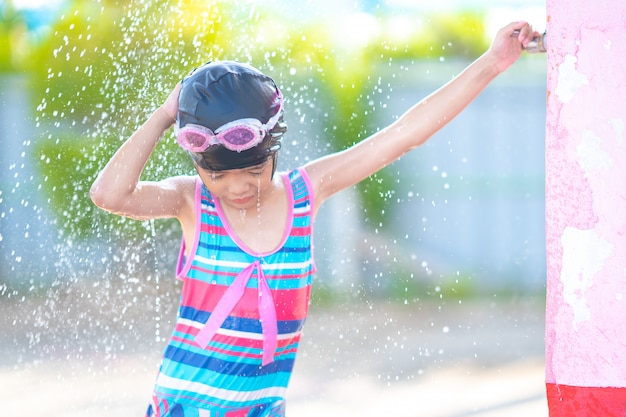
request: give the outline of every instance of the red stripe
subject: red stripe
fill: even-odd
[[[559,385],[550,383],[546,383],[547,396],[549,412],[549,417],[622,417],[626,416],[626,388],[598,387],[586,387],[563,385]]]
[[[249,349],[254,349],[258,351],[258,353],[247,352],[243,353],[239,350],[233,351],[227,347],[221,348],[210,346],[212,345],[207,346],[206,350],[220,353],[232,356],[243,356],[251,358],[262,358],[263,341],[261,340],[241,338],[230,336],[217,334],[213,337],[212,342],[234,347],[241,347]],[[297,352],[297,345],[300,339],[299,335],[292,337],[294,338],[278,340],[277,349],[279,350],[283,349],[279,355],[283,355]],[[176,336],[172,336],[172,340],[183,344],[197,346],[190,340],[181,338]],[[284,349],[290,345],[295,345],[288,349]],[[177,325],[177,331],[179,328]]]
[[[305,201],[306,201],[310,198],[309,197],[308,195],[304,195],[296,197],[294,194],[294,205],[298,205]]]
[[[227,347],[218,348],[210,345],[205,349],[207,350],[223,354],[234,357],[242,357],[258,359],[262,358],[263,342],[258,340],[252,340],[225,336],[217,334],[211,341],[233,347],[242,347],[248,349],[254,349],[257,353],[249,351],[242,352],[238,350],[233,351]],[[294,343],[294,339],[288,340],[279,340],[277,348],[279,350],[292,343]],[[287,354],[296,351],[296,348],[294,348],[279,352],[279,356]]]
[[[262,349],[263,345],[263,341],[256,339],[248,339],[244,337],[239,337],[220,334],[218,333],[213,337],[212,341],[218,343],[230,345],[232,346],[247,347]],[[290,344],[299,342],[300,338],[300,335],[296,335],[295,337],[286,339],[279,339],[277,346],[279,349],[284,348]]]
[[[296,218],[305,218],[310,216],[310,211],[297,211],[299,212],[294,212],[293,217]]]
[[[281,321],[296,320],[302,320],[307,316],[310,286],[301,288],[286,290],[272,290],[272,295],[276,309],[277,320]],[[187,280],[186,285],[190,287],[183,292],[182,304],[197,310],[212,312],[228,287],[220,285],[214,285],[195,280]],[[255,288],[246,288],[242,297],[235,307],[229,315],[242,318],[259,319],[258,302],[258,290]]]
[[[227,344],[234,346],[249,347],[261,349],[263,346],[263,340],[250,339],[239,337],[217,334],[213,337],[212,341],[220,343]],[[191,336],[195,336],[199,330],[192,326],[188,326],[180,323],[175,326],[175,331],[179,333],[183,333]],[[278,339],[278,348],[283,348],[289,344],[298,343],[300,339],[300,334],[296,334],[294,337],[286,339]],[[193,341],[176,336],[172,336],[172,340],[182,343],[191,345]]]
[[[249,411],[253,408],[244,408],[246,409],[242,409],[233,411],[228,411],[224,413],[224,417],[246,417],[249,415]]]
[[[310,234],[310,226],[306,226],[304,227],[292,227],[291,231],[290,236],[300,237],[305,236],[309,236]]]
[[[208,267],[206,268],[198,265],[198,263],[194,263],[190,269],[190,270],[199,271],[199,273],[194,276],[201,276],[206,275],[210,278],[212,275],[223,276],[229,276],[234,278],[238,274],[235,272],[221,271],[217,271],[213,269],[208,269],[215,265],[208,264]],[[200,280],[195,278],[191,278],[196,281],[203,282]],[[207,265],[203,263],[202,265]]]
[[[195,337],[199,331],[199,329],[195,328],[195,327],[179,323],[177,323],[175,327],[175,332],[188,335],[193,336]],[[172,339],[182,343],[188,343],[188,341],[184,339],[177,336],[172,336]]]
[[[228,234],[225,228],[213,224],[207,223],[202,223],[201,226],[201,231],[207,233],[214,235],[228,236]]]
[[[308,302],[308,287],[296,290],[288,290],[276,291],[272,290],[272,295],[276,311],[276,317],[278,321],[296,320],[300,320],[306,317]],[[258,307],[258,290],[255,288],[246,288],[242,297],[229,315],[232,316],[259,320],[260,318]]]
[[[187,288],[182,292],[183,296],[181,302],[182,306],[187,306],[199,310],[212,312],[217,304],[228,287],[220,285],[214,285],[195,280],[186,280],[185,285]]]
[[[310,286],[309,286],[295,290],[286,290],[272,291],[276,308],[276,312],[277,320],[281,321],[296,320],[302,320],[306,318],[308,311],[308,307],[310,295]]]

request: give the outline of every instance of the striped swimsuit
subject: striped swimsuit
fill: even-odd
[[[181,302],[174,330],[165,351],[147,416],[157,417],[248,417],[285,416],[285,393],[293,368],[302,329],[308,310],[311,280],[315,270],[311,244],[311,220],[312,192],[306,172],[300,169],[283,175],[290,205],[287,226],[282,243],[274,252],[260,255],[252,253],[235,235],[227,222],[219,203],[198,179],[196,189],[196,237],[188,259],[184,259],[184,241],[177,269],[177,277],[183,281]]]

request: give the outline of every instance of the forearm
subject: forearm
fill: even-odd
[[[496,61],[488,51],[480,57],[452,80],[418,103],[401,116],[396,122],[388,127],[394,131],[394,137],[404,142],[406,146],[401,146],[397,149],[413,148],[422,144],[465,109],[485,88],[499,73]]]
[[[364,179],[396,160],[410,150],[424,143],[455,117],[476,98],[495,77],[513,64],[519,57],[524,46],[528,44],[534,33],[525,21],[511,23],[499,30],[488,51],[470,65],[454,79],[415,105],[389,126],[348,149],[311,162],[306,167],[319,197],[318,205],[327,197]]]
[[[313,179],[319,177],[320,187],[318,192],[323,198],[360,181],[391,163],[412,149],[420,146],[461,112],[472,100],[476,98],[493,79],[498,75],[499,71],[490,55],[486,53],[466,68],[462,73],[408,110],[394,123],[365,140],[344,151],[316,161],[306,167]],[[349,171],[335,172],[334,166],[351,166]]]
[[[137,187],[141,174],[150,156],[160,139],[173,122],[166,112],[159,108],[118,150],[100,173],[91,188],[90,195],[95,204],[106,209],[115,210],[116,206],[130,197]]]

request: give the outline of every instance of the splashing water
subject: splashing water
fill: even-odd
[[[245,222],[247,214],[247,210],[245,209],[241,209],[240,208],[239,213],[240,220],[242,223]]]
[[[16,280],[0,282],[3,316],[7,318],[4,362],[13,364],[52,359],[89,364],[89,372],[95,374],[127,354],[151,355],[159,352],[170,330],[180,288],[173,275],[181,230],[175,221],[140,222],[118,218],[94,208],[88,197],[89,187],[112,153],[161,103],[175,84],[193,67],[212,59],[234,59],[251,62],[274,76],[287,98],[289,130],[279,164],[291,168],[348,145],[374,130],[372,123],[385,110],[390,120],[402,111],[397,106],[387,106],[391,91],[407,91],[398,78],[415,66],[403,61],[394,66],[392,53],[406,54],[409,46],[384,42],[373,58],[360,55],[338,56],[324,30],[300,20],[283,18],[285,11],[264,8],[260,2],[170,2],[133,0],[122,6],[108,2],[82,2],[62,16],[51,37],[51,50],[39,69],[41,98],[35,118],[36,133],[25,129],[16,137],[7,166],[11,183],[0,190],[0,246],[9,247],[9,232],[20,231],[26,244],[4,253],[2,274]],[[440,307],[451,301],[450,289],[441,285],[440,261],[421,249],[442,246],[441,224],[453,204],[446,204],[452,191],[462,189],[467,181],[455,181],[455,172],[442,162],[432,190],[418,173],[416,178],[408,178],[417,166],[433,166],[430,161],[419,161],[388,177],[381,174],[365,188],[336,197],[320,213],[319,229],[331,231],[316,238],[320,280],[351,294],[347,299],[361,302],[358,312],[349,301],[337,314],[347,321],[330,319],[309,330],[327,338],[323,325],[344,336],[314,349],[329,367],[353,375],[364,372],[350,353],[353,346],[375,355],[380,381],[416,378],[432,365],[439,365],[449,353],[438,338],[460,333],[451,317],[438,318],[442,308],[422,313],[419,301],[431,296]],[[177,148],[170,133],[166,133],[147,165],[143,178],[152,179],[195,173],[187,156]],[[403,304],[406,323],[373,313],[379,294],[397,295]],[[398,217],[403,244],[386,238],[386,221]],[[380,60],[392,75],[371,75]],[[385,202],[395,200],[402,208],[397,216]],[[414,329],[416,316],[434,326]],[[370,233],[363,229],[362,215],[377,229]],[[461,288],[465,277],[457,275],[455,288]],[[257,212],[262,208],[258,183]],[[365,194],[374,204],[361,205]],[[348,352],[337,358],[326,352]],[[434,342],[415,339],[427,334]],[[432,210],[422,207],[436,201]],[[21,99],[7,100],[19,106]],[[239,212],[242,220],[250,213]]]

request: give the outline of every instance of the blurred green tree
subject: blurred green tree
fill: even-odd
[[[324,19],[296,20],[284,10],[280,11],[259,2],[242,2],[183,0],[174,5],[166,1],[103,0],[99,2],[74,0],[53,27],[48,37],[33,49],[30,59],[35,88],[39,102],[37,119],[47,132],[45,140],[40,141],[38,156],[53,206],[67,221],[60,225],[79,236],[94,233],[93,220],[98,216],[88,198],[87,191],[97,172],[119,145],[165,98],[173,86],[191,68],[209,60],[232,59],[251,62],[287,85],[287,96],[295,108],[304,100],[321,109],[318,133],[330,151],[343,149],[375,131],[373,114],[386,100],[380,82],[383,71],[394,61],[457,56],[474,57],[486,48],[484,30],[480,13],[423,16],[409,34],[391,35],[397,16],[381,14],[373,17],[382,29],[370,36],[366,43],[346,44],[346,39],[338,39]],[[358,186],[366,219],[376,227],[380,225],[395,183],[384,170]],[[155,153],[146,170],[149,177],[160,177],[191,171],[191,165],[170,139],[159,144],[165,151]],[[16,30],[17,23],[4,24],[0,36]]]
[[[11,0],[7,0],[0,9],[0,45],[3,45],[0,49],[0,72],[11,72],[21,70],[23,64],[20,59],[25,55],[19,52],[27,49],[28,36],[27,29],[23,14],[14,8]]]

